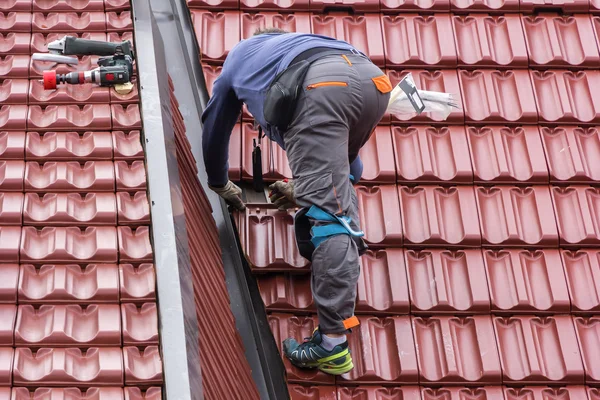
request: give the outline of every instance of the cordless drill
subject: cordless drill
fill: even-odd
[[[36,54],[35,59],[73,64],[77,64],[79,60],[75,57],[65,57],[71,55],[100,55],[98,62],[98,68],[88,71],[73,72],[65,74],[58,74],[54,71],[44,71],[43,76],[43,85],[46,90],[56,89],[57,85],[64,84],[81,84],[90,83],[100,86],[112,86],[120,93],[129,93],[132,89],[131,79],[133,75],[133,59],[134,55],[129,41],[124,41],[120,43],[115,43],[81,39],[70,36],[66,36],[61,39],[51,42],[48,46],[49,54]]]

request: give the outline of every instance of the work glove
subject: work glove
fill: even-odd
[[[209,185],[209,188],[215,192],[227,202],[237,209],[241,211],[245,210],[245,205],[242,199],[242,190],[236,185],[232,181],[228,181],[226,185],[222,188]]]
[[[289,181],[285,180],[283,181],[278,181],[269,186],[270,191],[269,198],[272,203],[277,206],[279,210],[284,211],[288,209],[297,207],[295,202],[294,191],[294,181]]]

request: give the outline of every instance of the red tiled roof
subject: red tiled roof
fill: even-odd
[[[316,371],[298,370],[284,359],[291,399],[333,399],[482,400],[599,399],[600,364],[597,357],[600,274],[597,198],[600,178],[598,73],[600,18],[588,13],[598,13],[600,2],[583,0],[420,1],[362,0],[265,2],[188,0],[202,59],[202,65],[209,94],[229,49],[259,27],[277,26],[291,31],[320,33],[348,41],[367,53],[395,84],[410,70],[419,88],[453,93],[462,107],[442,122],[426,114],[419,116],[386,116],[360,153],[365,167],[362,181],[357,186],[362,226],[371,249],[362,257],[356,311],[362,324],[349,336],[355,367],[349,374],[335,378]],[[293,238],[293,212],[279,212],[268,204],[252,204],[235,218],[243,249],[256,277],[278,347],[287,336],[308,337],[317,321],[310,290],[310,265],[299,255]],[[231,138],[230,178],[251,181],[252,124],[246,109]],[[263,150],[263,169],[266,182],[291,176],[285,153],[274,148],[273,157]]]
[[[40,79],[43,70],[57,69],[61,72],[92,69],[98,57],[83,56],[76,67],[30,60],[33,52],[47,52],[47,43],[68,34],[96,40],[118,41],[133,36],[129,0],[50,1],[46,0],[9,0],[0,2],[0,198],[0,338],[0,399],[61,398],[111,400],[161,399],[163,376],[159,344],[158,321],[152,248],[149,228],[150,220],[137,90],[125,97],[112,90],[85,85],[44,92]]]

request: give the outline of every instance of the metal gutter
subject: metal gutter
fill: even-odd
[[[187,236],[181,195],[172,121],[167,70],[163,41],[148,0],[132,0],[136,57],[143,129],[143,144],[147,161],[148,190],[151,207],[152,235],[155,257],[160,338],[164,379],[164,398],[171,400],[187,400],[203,398],[196,310],[191,275]]]

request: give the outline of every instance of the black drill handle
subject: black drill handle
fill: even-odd
[[[110,56],[116,54],[119,47],[124,54],[131,55],[131,46],[129,41],[125,41],[121,43],[116,43],[83,39],[72,37],[66,37],[65,44],[64,55],[87,55]]]

